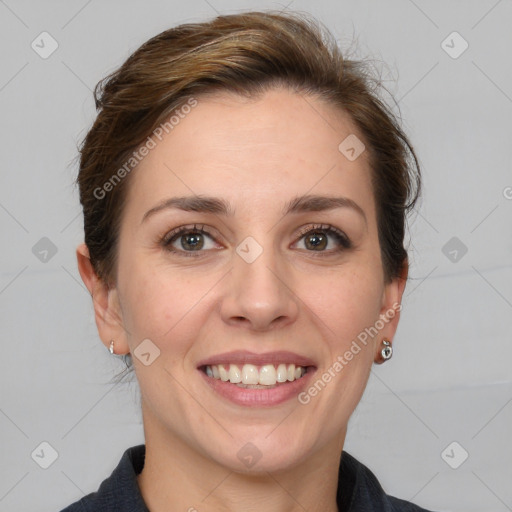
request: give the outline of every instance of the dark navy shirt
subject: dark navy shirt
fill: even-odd
[[[119,463],[110,476],[103,481],[97,491],[86,496],[65,508],[60,512],[150,512],[143,500],[137,481],[137,475],[143,470],[145,454],[145,444],[129,448],[125,451]],[[411,503],[385,494],[381,486],[372,472],[348,453],[343,450],[339,470],[337,501],[339,512],[430,512]]]

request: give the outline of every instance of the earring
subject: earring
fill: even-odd
[[[384,346],[384,347],[381,351],[382,358],[386,361],[390,359],[392,357],[393,351],[391,344],[388,340],[384,339],[382,342]]]
[[[109,349],[110,353],[110,354],[114,354],[114,340],[111,340]]]

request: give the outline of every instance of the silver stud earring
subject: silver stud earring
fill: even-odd
[[[393,349],[390,342],[389,341],[384,339],[382,342],[384,346],[384,347],[381,351],[382,358],[386,361],[390,359],[391,358],[393,353]]]
[[[114,354],[114,340],[111,340],[109,349],[110,353],[110,354]]]

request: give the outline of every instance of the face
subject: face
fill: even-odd
[[[116,339],[116,353],[131,352],[141,391],[146,439],[152,436],[186,448],[210,461],[238,471],[249,470],[243,454],[260,456],[252,471],[277,471],[342,448],[348,419],[360,399],[383,338],[392,339],[399,315],[390,320],[387,314],[400,300],[404,285],[399,279],[385,284],[378,238],[376,213],[366,150],[353,161],[337,148],[347,136],[358,133],[346,115],[319,100],[276,88],[251,101],[226,93],[199,98],[197,106],[147,155],[132,174],[120,231],[116,287],[109,292],[108,310],[119,323],[99,328],[103,339]],[[377,324],[379,328],[375,337],[360,334]],[[241,378],[254,387],[231,383]]]

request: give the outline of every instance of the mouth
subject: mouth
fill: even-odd
[[[277,352],[265,354],[258,354],[238,351],[227,354],[222,354],[201,362],[197,367],[205,381],[214,392],[224,398],[239,405],[250,406],[270,406],[280,404],[297,396],[306,386],[312,375],[317,368],[310,359],[288,352]]]

